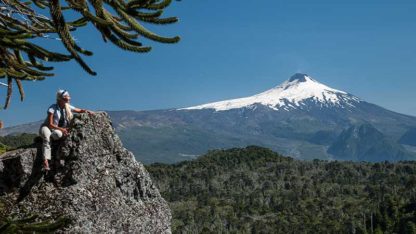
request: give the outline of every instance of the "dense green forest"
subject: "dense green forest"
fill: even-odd
[[[315,160],[311,161],[300,161],[285,157],[264,148],[251,146],[243,149],[215,150],[193,161],[187,161],[173,165],[155,164],[146,166],[163,197],[169,202],[173,214],[172,229],[174,233],[342,233],[416,233],[416,162],[382,163],[359,163]]]
[[[188,161],[172,165],[164,164],[155,164],[146,166],[154,181],[158,186],[162,195],[170,204],[173,214],[172,227],[173,233],[346,233],[416,233],[416,162],[382,163],[361,163],[313,160],[315,161],[301,161],[282,156],[268,149],[254,146],[244,148],[237,148],[226,150],[214,150],[193,161]],[[23,134],[21,135],[0,137],[0,147],[8,150],[32,145],[35,134]],[[11,220],[1,224],[1,229],[14,227]]]

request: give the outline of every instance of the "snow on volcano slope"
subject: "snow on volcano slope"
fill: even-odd
[[[360,99],[343,91],[337,90],[320,83],[307,75],[297,73],[288,80],[276,87],[253,96],[216,102],[186,108],[178,109],[181,110],[214,109],[217,111],[222,111],[240,108],[249,107],[255,104],[260,104],[276,110],[286,110],[300,108],[311,103],[311,102],[322,107],[339,107],[343,108],[354,107],[354,104],[360,102]]]

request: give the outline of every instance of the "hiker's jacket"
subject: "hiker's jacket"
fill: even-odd
[[[60,127],[67,127],[68,123],[66,116],[67,118],[67,116],[65,108],[60,108],[58,104],[53,104],[48,108],[47,112],[49,115],[49,113],[53,114],[53,124]],[[47,116],[42,126],[47,126],[49,125],[49,121]],[[73,107],[75,106],[70,105],[69,104],[71,111],[77,108]]]

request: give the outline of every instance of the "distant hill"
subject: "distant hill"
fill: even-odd
[[[333,158],[340,160],[367,161],[382,161],[379,159],[388,159],[391,161],[408,160],[412,160],[416,159],[416,155],[407,151],[403,146],[387,138],[379,131],[369,124],[363,124],[359,126],[353,126],[348,129],[343,131],[337,139],[332,143],[327,152],[335,156]]]
[[[43,119],[42,121],[38,121],[24,124],[19,125],[10,127],[5,127],[7,128],[0,129],[0,136],[13,135],[23,133],[28,133],[37,134],[42,123],[43,123]]]
[[[380,233],[415,233],[416,195],[416,162],[379,163],[328,162],[319,160],[307,161],[300,161],[280,155],[262,147],[250,146],[251,147],[211,151],[195,160],[169,165],[159,163],[146,166],[163,197],[169,202],[173,214],[172,229],[173,233]]]
[[[416,146],[416,128],[411,128],[400,138],[399,142],[402,144],[410,145],[412,146]]]

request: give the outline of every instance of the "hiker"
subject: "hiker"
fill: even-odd
[[[44,170],[50,170],[48,160],[51,160],[51,147],[50,142],[51,138],[54,140],[58,140],[69,135],[69,131],[68,126],[73,116],[72,112],[79,113],[84,113],[93,114],[94,112],[84,109],[80,109],[70,105],[70,93],[66,90],[58,90],[56,94],[56,103],[51,105],[47,111],[47,117],[43,123],[40,128],[39,133],[43,140],[42,151],[44,159],[43,166]]]

